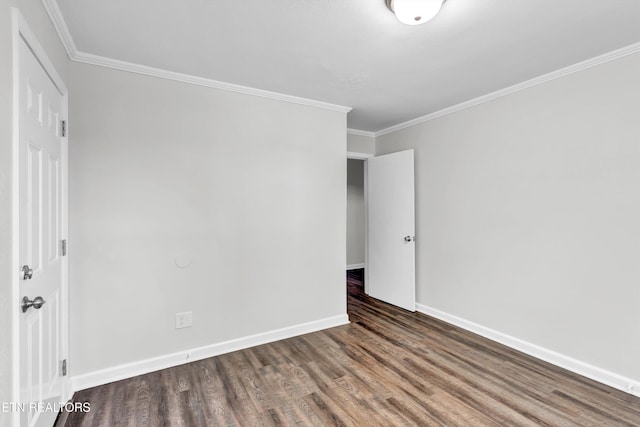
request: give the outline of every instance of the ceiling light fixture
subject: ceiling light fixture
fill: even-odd
[[[445,0],[386,0],[386,5],[396,16],[399,21],[405,24],[412,25],[422,24],[432,19],[440,10]]]

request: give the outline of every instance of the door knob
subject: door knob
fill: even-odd
[[[405,236],[404,238],[404,242],[407,243],[412,242],[410,241],[415,241],[415,236]]]
[[[27,265],[23,265],[22,270],[21,268],[22,276],[22,280],[28,280],[32,278],[33,276],[33,269],[31,268]]]
[[[45,300],[40,296],[37,297],[32,300],[30,300],[26,295],[22,300],[21,308],[23,313],[27,311],[30,307],[34,307],[34,309],[39,309],[45,304]]]

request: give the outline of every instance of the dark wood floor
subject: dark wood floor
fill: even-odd
[[[75,394],[74,401],[91,403],[90,413],[70,413],[64,426],[275,426],[290,425],[365,426],[428,425],[457,426],[640,426],[640,399],[563,370],[419,313],[410,313],[367,297],[363,293],[357,273],[348,279],[348,308],[351,324],[236,352],[81,391]]]

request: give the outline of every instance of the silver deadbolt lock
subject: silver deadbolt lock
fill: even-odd
[[[40,296],[37,297],[32,300],[30,300],[26,295],[22,300],[21,308],[23,313],[27,311],[30,307],[34,307],[34,309],[39,309],[45,304],[45,300]]]
[[[32,278],[33,276],[33,269],[28,266],[29,265],[24,265],[21,270],[22,276],[22,280],[28,280]]]
[[[404,238],[404,242],[406,243],[410,243],[411,241],[415,241],[415,236],[405,236]]]

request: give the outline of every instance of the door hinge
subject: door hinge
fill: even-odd
[[[65,239],[63,240],[61,240],[60,246],[60,250],[61,256],[66,256],[67,254],[67,240]]]
[[[61,370],[62,376],[66,376],[67,374],[67,359],[65,359],[61,361]]]
[[[61,123],[61,135],[62,137],[66,137],[67,129],[67,124],[66,120],[62,120]]]

